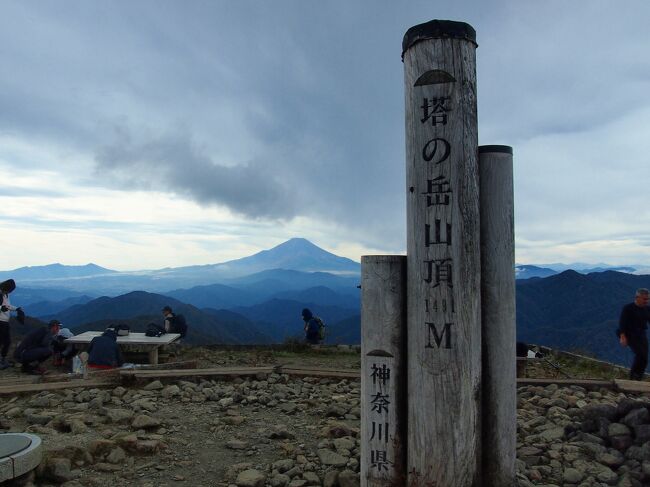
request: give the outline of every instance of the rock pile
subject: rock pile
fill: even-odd
[[[46,450],[45,459],[36,473],[36,483],[53,482],[71,487],[82,485],[159,485],[166,480],[178,485],[267,486],[310,486],[347,487],[359,484],[359,381],[320,379],[291,379],[285,375],[273,374],[268,377],[228,382],[207,381],[193,382],[181,380],[167,385],[154,381],[139,389],[119,387],[112,389],[68,390],[64,392],[43,392],[30,397],[0,400],[0,415],[5,419],[0,426],[6,430],[32,432],[41,436]]]
[[[650,485],[650,398],[641,396],[633,397],[607,390],[589,391],[577,386],[559,388],[556,384],[545,387],[521,387],[518,393],[518,436],[517,465],[520,486],[544,485],[548,486],[599,486],[638,487]]]

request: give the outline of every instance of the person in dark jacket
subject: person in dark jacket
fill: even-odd
[[[648,305],[650,301],[650,290],[643,288],[636,290],[635,301],[625,305],[622,310],[619,321],[619,327],[617,331],[621,345],[625,346],[629,346],[634,354],[634,357],[630,372],[630,380],[642,380],[648,363],[648,340],[646,332],[648,323],[650,322],[650,308]]]
[[[124,362],[117,340],[117,333],[114,329],[109,328],[101,335],[93,338],[88,349],[88,367],[99,369],[108,369],[121,367]]]
[[[318,322],[314,318],[313,313],[308,309],[306,308],[302,310],[302,317],[304,322],[304,326],[305,338],[306,342],[313,345],[317,345],[320,343],[319,326]]]
[[[48,325],[40,328],[29,333],[19,344],[16,348],[14,355],[15,360],[22,364],[21,371],[27,373],[32,373],[43,374],[47,371],[40,365],[52,355],[51,345],[54,338],[60,330],[60,322],[57,320],[51,320]]]
[[[166,333],[177,333],[181,335],[180,338],[181,339],[185,337],[187,332],[187,326],[185,318],[182,314],[175,314],[170,306],[166,306],[162,309],[162,313],[165,321],[164,326]]]

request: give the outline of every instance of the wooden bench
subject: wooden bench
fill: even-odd
[[[168,345],[180,338],[180,334],[170,333],[165,334],[159,337],[149,337],[142,333],[135,333],[133,332],[126,336],[117,336],[117,343],[122,346],[136,346],[144,348],[148,350],[149,364],[158,365],[158,352],[160,347]],[[85,346],[89,345],[93,338],[102,335],[103,332],[98,332],[88,331],[65,340],[65,343],[70,343]]]

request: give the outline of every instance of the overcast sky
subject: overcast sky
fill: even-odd
[[[647,29],[650,1],[504,1],[260,0],[60,2],[0,0],[0,270],[57,262],[74,265],[92,262],[121,271],[223,262],[275,246],[292,237],[303,237],[328,250],[357,260],[365,253],[405,253],[405,186],[402,36],[409,27],[435,18],[466,21],[477,30],[479,144],[506,144],[514,147],[517,261],[522,263],[587,262],[650,264],[650,181],[650,37]]]

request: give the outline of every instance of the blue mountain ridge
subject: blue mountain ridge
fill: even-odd
[[[42,269],[40,274],[36,268],[26,276],[19,279],[13,276],[13,270],[5,274],[16,279],[20,286],[31,287],[67,289],[81,294],[96,295],[118,295],[136,289],[160,293],[182,288],[185,289],[201,285],[228,284],[230,280],[242,278],[261,272],[267,272],[274,269],[312,273],[320,272],[343,277],[354,277],[360,275],[360,264],[350,259],[337,256],[318,247],[306,239],[293,238],[271,249],[262,251],[250,256],[218,264],[191,266],[144,271],[122,272],[113,271],[103,274],[71,275],[64,279],[59,273],[56,277]]]

